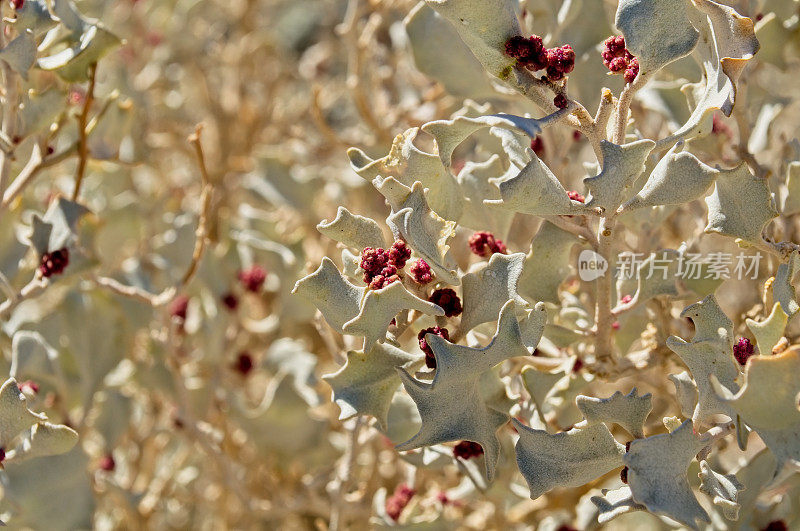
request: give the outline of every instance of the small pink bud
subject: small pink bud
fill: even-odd
[[[266,270],[258,265],[253,265],[249,268],[239,272],[238,277],[244,289],[250,292],[257,293],[260,291],[266,279]]]
[[[111,453],[102,456],[98,464],[98,465],[101,470],[109,472],[115,470],[115,461]]]

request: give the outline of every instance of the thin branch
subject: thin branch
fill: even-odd
[[[585,240],[596,250],[598,247],[598,241],[596,237],[587,226],[577,224],[563,216],[544,216],[544,219],[556,226]]]
[[[203,185],[201,196],[201,208],[192,259],[188,268],[185,274],[181,280],[179,288],[185,286],[191,279],[194,275],[205,250],[208,233],[208,221],[210,210],[213,188],[208,174],[201,142],[201,137],[202,125],[198,124],[194,132],[187,140],[194,146],[201,174]]]
[[[5,85],[5,93],[2,124],[2,130],[4,142],[11,141],[12,145],[9,153],[5,150],[0,151],[0,197],[4,196],[10,174],[13,157],[13,149],[17,146],[13,143],[17,122],[17,113],[19,102],[19,77],[12,69],[6,61],[0,61],[2,65],[3,77]],[[5,33],[6,27],[0,22],[0,46],[5,46]],[[0,208],[0,215],[2,215],[2,208]]]
[[[649,79],[650,75],[640,73],[632,83],[626,84],[620,95],[617,106],[617,111],[613,139],[614,144],[622,144],[625,139],[625,133],[627,128],[629,108],[637,91],[645,85]]]
[[[15,296],[4,301],[0,306],[0,319],[5,319],[20,303],[41,293],[49,283],[49,281],[39,276],[37,272],[33,279],[20,290]]]
[[[201,195],[201,210],[199,216],[198,228],[195,233],[195,243],[191,260],[185,273],[177,285],[169,287],[156,294],[151,293],[136,287],[125,285],[112,278],[99,276],[93,278],[95,283],[112,291],[117,294],[135,299],[155,307],[163,306],[171,301],[183,287],[187,285],[194,275],[205,251],[208,233],[208,223],[213,187],[210,180],[201,143],[201,136],[202,126],[198,124],[193,134],[189,136],[188,141],[194,146],[200,170],[203,187]]]
[[[72,200],[75,201],[79,198],[80,190],[83,181],[88,160],[88,135],[87,128],[89,112],[94,99],[94,92],[96,80],[97,63],[93,63],[89,68],[89,83],[82,110],[78,117],[78,132],[79,136],[77,149],[79,157],[78,165],[76,169],[75,184]]]

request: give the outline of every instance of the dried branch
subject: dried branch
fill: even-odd
[[[87,127],[89,114],[94,98],[94,92],[96,81],[97,64],[93,63],[89,68],[89,84],[85,98],[83,107],[78,117],[78,132],[79,136],[77,148],[79,159],[76,170],[75,181],[75,185],[72,197],[73,202],[78,199],[86,168],[89,156],[88,151],[88,134]]]

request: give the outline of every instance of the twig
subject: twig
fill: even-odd
[[[630,106],[637,91],[645,85],[649,79],[649,75],[640,73],[632,83],[626,84],[621,93],[618,101],[615,127],[614,131],[613,140],[614,144],[622,144],[625,139],[625,134],[628,122],[628,114]]]
[[[76,170],[75,183],[72,199],[75,202],[79,197],[81,185],[83,181],[88,160],[88,137],[87,126],[90,109],[94,99],[94,92],[96,80],[97,63],[93,63],[89,68],[89,85],[86,93],[82,110],[78,117],[78,144],[77,148],[79,159]]]
[[[205,251],[208,233],[207,229],[213,188],[207,169],[200,138],[202,127],[199,123],[193,134],[189,136],[188,141],[194,146],[200,170],[203,187],[201,195],[201,209],[199,217],[198,227],[195,233],[195,243],[191,260],[184,275],[176,285],[167,288],[156,294],[151,293],[136,287],[125,285],[111,278],[98,276],[93,279],[98,285],[105,287],[118,294],[135,299],[155,307],[163,306],[171,301],[181,289],[187,285],[196,272]]]
[[[0,319],[4,319],[21,303],[29,298],[31,298],[43,291],[45,287],[49,284],[49,281],[39,276],[37,272],[33,279],[20,290],[15,296],[4,301],[0,306]]]
[[[18,77],[6,61],[0,61],[2,65],[3,76],[5,85],[5,93],[2,124],[2,131],[4,139],[13,141],[17,123],[17,113],[19,101]],[[10,153],[4,150],[0,151],[0,198],[4,195],[7,186],[11,168],[11,163],[13,159],[13,148],[17,146],[12,146]],[[5,31],[6,27],[0,21],[0,46],[5,46]],[[0,217],[2,214],[2,208],[0,208]]]
[[[201,138],[202,125],[198,124],[194,132],[187,140],[194,146],[201,174],[203,185],[201,196],[201,209],[191,263],[181,281],[179,288],[185,286],[191,279],[194,275],[205,250],[208,233],[207,226],[210,209],[213,188],[208,174],[201,142]]]
[[[334,531],[338,530],[343,520],[342,518],[345,501],[344,499],[352,477],[356,462],[356,457],[358,453],[358,441],[364,417],[359,415],[355,420],[354,426],[350,433],[347,456],[342,469],[337,488],[336,496],[338,500],[332,504],[328,531]]]
[[[597,287],[595,321],[596,327],[595,356],[599,359],[607,359],[611,357],[613,350],[612,324],[614,319],[611,308],[611,296],[613,275],[611,269],[613,265],[612,255],[614,241],[616,237],[614,227],[615,221],[613,212],[610,216],[601,218],[598,229],[598,252],[608,263],[608,271],[597,279]]]

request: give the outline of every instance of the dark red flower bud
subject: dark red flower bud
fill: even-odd
[[[458,458],[464,459],[466,460],[483,455],[484,451],[480,444],[470,441],[460,441],[453,449],[453,455]]]
[[[238,307],[238,298],[232,293],[228,292],[221,297],[221,301],[228,310],[233,311]]]
[[[530,146],[536,155],[541,158],[545,154],[545,149],[543,141],[541,136],[537,136],[531,140]]]
[[[38,269],[42,277],[48,278],[53,275],[62,274],[69,263],[69,251],[66,247],[61,249],[46,253],[41,257],[40,264]]]
[[[452,317],[460,315],[463,310],[460,300],[456,292],[450,288],[442,288],[434,291],[430,296],[428,300],[433,303],[441,307],[445,312],[445,316]]]
[[[638,59],[634,58],[629,62],[628,68],[625,71],[624,78],[627,83],[633,83],[638,75],[639,71],[639,66]]]
[[[432,334],[437,335],[449,341],[449,332],[447,329],[436,326],[436,327],[427,328],[420,331],[418,334],[419,347],[425,354],[425,358],[426,366],[431,369],[436,368],[436,360],[432,350],[426,340],[426,334]]]
[[[410,266],[409,272],[412,279],[419,284],[427,284],[433,280],[433,274],[429,264],[422,259],[418,259]]]
[[[740,365],[744,366],[749,358],[754,354],[754,347],[748,339],[743,337],[738,340],[737,344],[734,345],[733,353],[735,358]]]
[[[469,239],[469,245],[472,252],[477,255],[483,257],[491,256],[492,254],[497,253],[505,254],[508,250],[502,240],[496,239],[492,233],[484,231],[479,232],[475,232]]]
[[[547,59],[546,52],[544,48],[542,38],[536,35],[533,35],[527,39],[521,36],[514,36],[505,43],[505,54],[516,59],[520,65],[534,71],[544,69],[547,65]]]
[[[238,277],[245,290],[255,293],[260,291],[266,279],[266,270],[260,266],[254,264],[249,268],[239,272]]]
[[[101,456],[100,462],[99,460],[98,466],[101,470],[109,472],[115,470],[115,461],[111,453]]]
[[[252,370],[254,366],[252,357],[248,352],[244,351],[238,354],[236,361],[234,365],[234,370],[238,372],[243,376],[247,376]]]
[[[564,94],[559,94],[557,95],[556,95],[553,102],[556,107],[560,109],[565,109],[568,105],[568,100]]]
[[[788,529],[787,524],[782,520],[775,520],[768,523],[766,527],[764,527],[762,531],[787,531]]]
[[[391,264],[399,270],[404,268],[407,261],[411,255],[411,249],[407,246],[405,242],[401,240],[397,240],[393,244],[391,248],[388,252],[389,258],[389,263]]]

